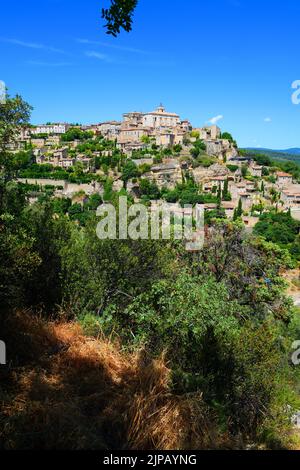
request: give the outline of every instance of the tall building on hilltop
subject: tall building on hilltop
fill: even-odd
[[[167,112],[162,104],[154,111],[144,114],[143,119],[143,126],[153,128],[155,129],[164,127],[168,127],[172,128],[180,125],[181,122],[178,114],[174,113]]]

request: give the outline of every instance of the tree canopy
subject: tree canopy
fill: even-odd
[[[7,179],[11,178],[12,166],[12,160],[11,155],[8,150],[10,144],[14,143],[22,127],[28,125],[32,108],[29,104],[24,101],[19,94],[12,98],[8,95],[5,103],[0,104],[0,165],[5,171],[1,174]]]
[[[138,3],[138,0],[111,0],[111,4],[109,8],[102,8],[102,17],[106,22],[105,26],[107,33],[115,37],[119,35],[122,29],[127,32],[130,32],[132,29],[132,22],[134,11]]]

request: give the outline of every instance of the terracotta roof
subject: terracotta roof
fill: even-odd
[[[292,177],[292,175],[288,173],[282,172],[277,172],[277,176],[280,177]]]
[[[300,191],[298,190],[290,191],[292,190],[283,190],[282,193],[288,196],[298,196],[300,195]]]
[[[235,209],[236,205],[233,203],[229,201],[223,201],[222,203],[222,207],[225,209],[229,210],[230,209]]]
[[[209,178],[211,181],[225,181],[227,178],[227,176],[213,176]]]

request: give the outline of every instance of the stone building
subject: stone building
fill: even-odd
[[[70,125],[65,123],[53,123],[51,124],[44,124],[38,125],[30,129],[30,131],[32,135],[41,134],[63,134],[67,132],[67,131],[70,127]]]
[[[236,157],[238,155],[238,151],[235,147],[230,141],[222,139],[218,139],[220,140],[209,140],[205,141],[207,154],[211,156],[216,156],[218,159],[223,160],[229,160]]]
[[[150,180],[156,183],[159,188],[166,187],[170,189],[174,188],[177,183],[182,183],[182,173],[180,163],[177,161],[172,161],[164,163],[158,165],[152,166],[150,172],[144,175],[146,177]]]
[[[209,126],[201,128],[197,128],[194,130],[199,132],[199,137],[200,139],[205,141],[210,140],[216,140],[221,138],[221,130],[218,126],[215,125]]]
[[[257,177],[261,178],[262,176],[263,166],[255,165],[251,166],[250,167],[250,171],[251,175]]]
[[[293,180],[293,179],[292,175],[284,172],[277,172],[277,182],[278,186],[283,187],[289,184],[292,184]]]
[[[112,140],[116,139],[119,134],[121,126],[121,122],[117,121],[106,121],[108,122],[99,123],[97,126],[97,130],[101,135],[110,140]]]
[[[173,128],[181,124],[180,118],[178,114],[174,113],[167,112],[164,107],[161,105],[154,111],[143,115],[143,126],[148,127],[153,129],[166,128]]]

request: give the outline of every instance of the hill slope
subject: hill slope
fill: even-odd
[[[85,336],[77,323],[53,323],[32,317],[24,311],[15,317],[11,316],[10,346],[15,343],[18,363],[0,369],[0,449],[36,449],[40,450],[59,449],[69,450],[96,449],[125,449],[150,450],[231,448],[237,444],[220,433],[214,416],[210,415],[199,396],[183,395],[177,396],[169,389],[171,370],[167,367],[163,355],[155,360],[148,358],[143,352],[129,353],[122,352],[120,347],[103,338],[96,339]]]
[[[275,150],[263,148],[246,148],[242,150],[245,150],[250,153],[267,155],[269,157],[273,160],[278,160],[283,161],[287,160],[295,162],[295,163],[300,164],[300,149],[297,148],[284,150]]]

